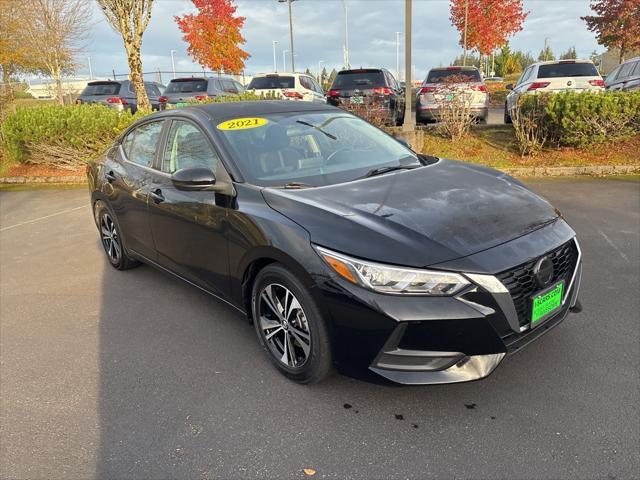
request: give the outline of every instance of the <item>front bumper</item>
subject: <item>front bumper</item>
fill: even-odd
[[[520,350],[563,321],[577,302],[582,270],[579,247],[570,228],[564,224],[560,229],[546,228],[546,232],[530,233],[529,245],[535,244],[537,240],[555,238],[556,244],[540,250],[532,256],[527,251],[521,254],[524,263],[574,242],[577,254],[570,269],[566,269],[566,290],[561,307],[557,313],[533,328],[523,320],[523,314],[518,308],[518,299],[492,274],[479,273],[467,274],[475,285],[453,297],[426,297],[377,294],[352,285],[335,277],[322,287],[325,304],[333,320],[335,352],[338,365],[366,368],[379,375],[397,383],[420,385],[464,382],[485,378],[508,356]],[[508,249],[514,255],[518,250],[507,244],[472,260],[480,264],[484,261],[503,263],[511,260],[490,258]],[[498,265],[496,273],[504,269]]]

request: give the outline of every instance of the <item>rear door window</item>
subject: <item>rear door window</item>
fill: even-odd
[[[272,76],[258,77],[252,79],[247,89],[290,89],[295,88],[295,78],[292,76],[283,76],[276,75]]]
[[[313,91],[315,89],[312,82],[310,78],[305,76],[300,76],[299,79],[302,86],[304,88],[308,90],[312,90]]]
[[[197,79],[190,79],[188,80],[172,80],[167,87],[164,93],[184,93],[205,92],[207,91],[208,81],[203,79],[195,80]]]
[[[332,88],[337,89],[367,89],[386,86],[383,72],[379,70],[356,70],[352,71],[339,72],[333,84]]]
[[[440,70],[434,70],[430,71],[427,79],[427,83],[453,82],[453,83],[476,82],[480,82],[481,80],[480,74],[478,70],[469,70],[455,69]]]
[[[189,122],[181,120],[174,120],[171,125],[169,132],[163,157],[162,167],[162,171],[166,173],[171,174],[180,169],[196,167],[203,167],[211,169],[215,175],[218,163],[218,158],[208,141],[204,133],[194,125]]]
[[[229,80],[221,80],[222,85],[223,89],[225,92],[234,94],[238,93],[238,90],[235,85],[233,81]]]
[[[104,82],[106,83],[88,84],[83,91],[81,95],[84,96],[94,95],[98,96],[103,95],[118,95],[121,85],[119,82]]]
[[[154,160],[160,137],[164,121],[155,121],[137,127],[128,134],[123,143],[123,149],[128,160],[139,165],[148,167],[152,165]]]
[[[621,68],[619,74],[617,78],[620,79],[625,79],[631,76],[631,72],[632,72],[635,65],[633,62],[629,62],[621,66]]]
[[[145,83],[145,89],[147,94],[151,97],[157,97],[161,95],[159,88],[156,85],[152,84]]]
[[[635,67],[633,71],[632,72],[632,76],[640,76],[640,60],[636,62],[635,63]]]
[[[542,79],[550,78],[573,77],[595,76],[599,76],[595,66],[590,63],[558,63],[556,64],[550,64],[540,65],[538,68],[538,73],[537,78]]]

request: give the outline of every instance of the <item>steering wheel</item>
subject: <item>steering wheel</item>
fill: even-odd
[[[333,163],[342,163],[340,162],[332,162],[332,161],[337,154],[341,152],[349,150],[349,148],[347,147],[341,147],[334,152],[330,154],[327,158],[325,162],[325,165],[329,165]]]

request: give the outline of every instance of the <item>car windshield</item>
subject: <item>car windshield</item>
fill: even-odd
[[[375,168],[421,165],[415,153],[391,137],[359,118],[344,112],[331,112],[267,114],[252,118],[231,119],[216,125],[218,131],[229,145],[238,166],[249,182],[261,186],[285,186],[292,183],[313,186],[331,185],[361,178]]]
[[[365,71],[354,71],[340,72],[336,77],[332,87],[334,89],[357,89],[382,87],[386,86],[383,72],[378,70]]]
[[[475,70],[449,69],[444,70],[431,70],[428,75],[426,83],[437,83],[441,82],[452,83],[481,82],[479,71]]]
[[[208,81],[203,79],[201,80],[172,80],[166,88],[165,93],[182,93],[205,92],[207,89]]]
[[[590,63],[558,63],[556,64],[547,64],[539,66],[537,77],[541,79],[546,78],[573,77],[592,76],[599,76],[596,67]]]
[[[289,89],[294,88],[295,84],[295,80],[293,76],[275,76],[257,77],[253,78],[247,88],[248,90],[255,89],[259,90],[264,89]]]
[[[118,95],[121,85],[122,84],[115,82],[111,82],[107,83],[88,84],[81,94],[81,96],[100,95]]]

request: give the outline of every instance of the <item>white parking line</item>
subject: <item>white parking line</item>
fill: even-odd
[[[88,207],[88,205],[83,205],[68,209],[51,214],[27,221],[5,227],[0,228],[0,232],[22,226],[30,224],[56,216],[61,215],[68,213]]]

